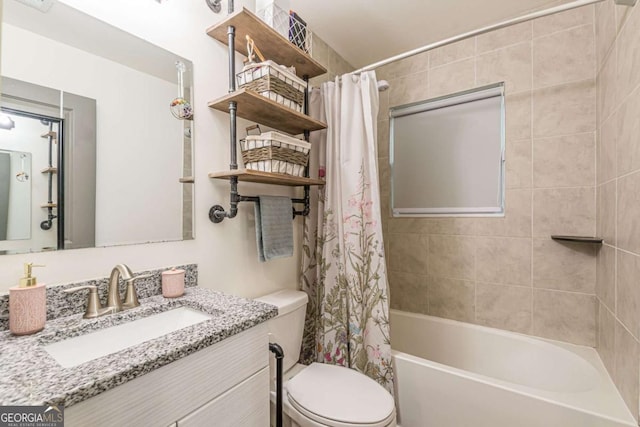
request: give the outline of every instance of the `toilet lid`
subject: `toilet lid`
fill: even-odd
[[[394,399],[383,387],[370,378],[354,370],[342,367],[318,363],[314,363],[288,381],[286,386],[289,400],[294,407],[306,416],[321,423],[335,422],[333,425],[353,425],[374,427],[387,425],[394,416]]]

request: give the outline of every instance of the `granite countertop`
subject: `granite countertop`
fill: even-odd
[[[278,311],[275,306],[198,287],[185,288],[185,296],[169,300],[159,295],[140,300],[141,307],[93,319],[83,319],[80,313],[47,321],[44,331],[29,336],[17,337],[6,331],[0,332],[0,405],[29,405],[56,404],[68,407],[223,340],[276,316]],[[192,308],[213,315],[211,319],[126,349],[71,368],[63,368],[45,351],[44,345],[137,319],[183,306]]]

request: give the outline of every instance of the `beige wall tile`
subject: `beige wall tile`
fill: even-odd
[[[594,133],[586,133],[559,137],[539,139],[533,140],[533,179],[534,187],[542,188],[559,187],[592,186],[595,181],[595,142]]]
[[[617,255],[616,306],[616,313],[618,318],[636,338],[640,336],[640,256],[621,251],[617,251]]]
[[[537,88],[590,79],[595,77],[595,54],[594,50],[595,38],[592,25],[585,25],[539,38],[533,40],[533,87]]]
[[[617,91],[619,100],[624,99],[625,95],[631,93],[640,83],[640,73],[637,72],[640,68],[640,13],[636,13],[635,8],[626,22],[619,35],[617,42],[617,64],[618,80]]]
[[[527,238],[478,238],[476,250],[476,278],[479,282],[516,285],[531,286],[531,240]]]
[[[392,218],[389,225],[389,231],[392,233],[420,233],[425,234],[430,233],[431,229],[431,218]]]
[[[552,33],[587,24],[592,24],[594,12],[593,5],[590,5],[555,14],[545,17],[537,19],[533,21],[533,37],[535,38],[545,36]]]
[[[505,191],[505,199],[506,211],[504,217],[488,218],[479,218],[477,221],[477,234],[483,236],[527,237],[531,236],[532,211],[531,206],[532,189],[511,189]]]
[[[532,317],[531,312],[532,290],[528,287],[493,285],[478,282],[476,290],[476,322],[483,325],[524,333],[531,333]]]
[[[389,97],[390,89],[383,92],[379,92],[379,101],[378,120],[380,121],[389,120]]]
[[[473,282],[469,281],[441,278],[428,277],[428,293],[429,303],[428,314],[441,317],[462,321],[473,322],[475,317],[475,287]]]
[[[617,196],[617,243],[618,247],[636,253],[640,253],[640,202],[640,172],[638,172],[618,179]]]
[[[579,82],[535,90],[533,94],[533,137],[545,137],[590,132],[595,131],[595,80],[586,80]]]
[[[522,42],[532,40],[532,26],[531,21],[511,26],[505,28],[481,35],[477,37],[477,54],[492,50],[498,49],[504,47]]]
[[[533,239],[533,287],[594,294],[596,278],[596,251],[593,245],[562,243],[547,239]]]
[[[614,2],[605,1],[595,5],[595,22],[596,44],[597,69],[600,69],[610,49],[613,45],[617,32],[616,30]]]
[[[428,98],[428,71],[423,71],[418,73],[394,79],[390,81],[389,98],[389,108],[394,107],[418,101],[424,100]]]
[[[616,249],[607,245],[603,245],[598,252],[596,263],[596,294],[600,301],[613,313],[615,313],[615,296],[616,292],[615,288],[616,272]]]
[[[427,314],[428,308],[427,281],[427,277],[409,273],[390,271],[389,274],[390,300],[391,308],[417,313]]]
[[[394,79],[427,70],[429,66],[429,53],[425,52],[402,60],[393,62],[376,70],[377,73],[381,73],[380,79]]]
[[[598,312],[599,319],[598,324],[598,335],[597,350],[602,360],[602,361],[610,375],[613,378],[615,370],[615,329],[616,321],[614,315],[604,305],[600,304]]]
[[[607,119],[600,128],[599,155],[599,166],[598,170],[600,175],[598,177],[598,183],[603,183],[617,177],[617,169],[616,150],[617,138],[616,136],[618,129],[616,128],[617,124],[616,116],[614,115]]]
[[[458,218],[431,218],[431,234],[460,235],[465,235],[467,236],[476,234],[476,229],[477,223],[474,218],[466,218],[462,217]]]
[[[339,76],[352,71],[356,69],[350,64],[341,56],[336,52],[330,48],[329,53],[329,68],[331,72]]]
[[[460,61],[439,67],[430,69],[429,76],[428,92],[430,98],[451,94],[473,88],[475,85],[475,58]]]
[[[390,194],[391,178],[391,171],[389,163],[389,158],[383,157],[378,158],[378,165],[379,183],[381,195],[385,195],[385,200],[389,201]],[[386,213],[390,213],[390,210],[386,210]]]
[[[640,169],[640,144],[637,143],[640,138],[640,107],[640,88],[630,95],[620,107],[616,114],[617,126],[616,148],[617,166],[617,172],[618,176]]]
[[[426,275],[427,271],[427,237],[419,234],[390,234],[390,270]]]
[[[531,90],[531,43],[527,42],[497,50],[488,52],[477,57],[476,85],[481,86],[494,83],[505,82],[505,89],[507,93],[514,93]]]
[[[533,318],[533,334],[547,338],[560,340],[581,345],[595,346],[595,308],[596,301],[595,296],[582,294],[548,290],[534,289]]]
[[[473,280],[475,272],[475,238],[471,237],[445,236],[439,236],[431,235],[429,239],[428,271],[431,276],[442,278]]]
[[[506,177],[505,184],[506,188],[531,188],[532,183],[531,150],[531,139],[517,141],[507,141],[506,146],[506,152],[505,169]]]
[[[535,189],[533,195],[533,236],[547,238],[551,235],[576,235],[589,236],[595,234],[595,191],[593,187],[582,187],[578,188]]]
[[[638,343],[620,322],[616,322],[615,335],[615,370],[614,381],[620,393],[631,412],[637,419],[639,396],[639,367],[640,353]]]
[[[604,239],[604,241],[610,245],[616,245],[616,181],[610,181],[598,187],[598,211],[596,225],[596,235]]]
[[[597,77],[597,123],[600,124],[611,116],[616,106],[616,85],[617,87],[616,75],[615,46],[611,54],[607,58],[600,72]]]
[[[528,91],[514,95],[508,94],[505,100],[505,132],[507,141],[531,139],[531,95]]]
[[[330,47],[319,37],[315,33],[313,34],[312,49],[312,58],[317,61],[326,68],[330,67],[329,66],[329,53]]]
[[[378,123],[377,135],[378,143],[378,157],[383,158],[389,158],[389,120],[379,120]]]
[[[471,38],[435,49],[430,52],[430,68],[437,67],[464,59],[472,57],[475,55],[475,38]]]

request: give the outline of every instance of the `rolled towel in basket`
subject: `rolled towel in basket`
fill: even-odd
[[[256,236],[259,258],[263,262],[278,258],[289,257],[293,255],[293,242],[292,203],[290,197],[276,196],[258,196],[259,201],[255,203]]]

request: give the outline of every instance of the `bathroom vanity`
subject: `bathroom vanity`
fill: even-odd
[[[106,426],[121,425],[190,426],[214,425],[218,426],[269,425],[269,369],[268,334],[264,322],[277,314],[277,307],[193,286],[187,288],[183,297],[170,299],[157,295],[142,299],[140,307],[94,319],[83,319],[81,313],[49,320],[43,331],[32,336],[16,337],[5,331],[0,332],[0,405],[65,405],[65,426]],[[141,341],[110,354],[101,355],[100,348],[122,345],[121,340],[142,335]],[[190,326],[177,325],[184,314],[203,317],[194,319]],[[167,320],[175,325],[173,331],[158,336],[156,328],[166,328]],[[74,354],[83,348],[82,340],[93,348],[84,347],[82,358]],[[145,341],[145,332],[156,337]]]

